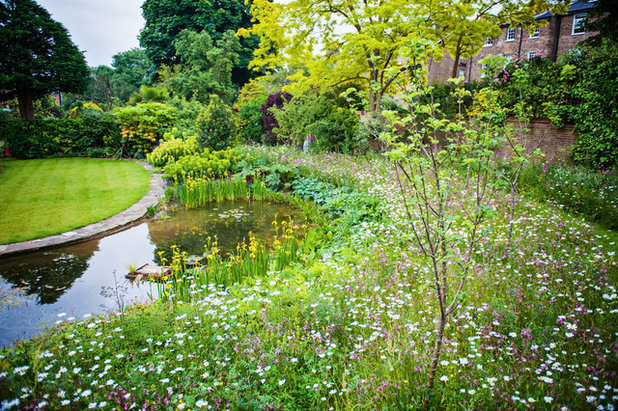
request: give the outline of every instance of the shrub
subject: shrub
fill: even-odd
[[[236,109],[240,109],[244,105],[258,100],[262,103],[267,99],[269,94],[266,87],[258,80],[254,79],[251,79],[242,87],[240,91],[236,102],[234,106]]]
[[[196,135],[186,135],[176,136],[171,133],[165,133],[161,144],[150,153],[147,154],[147,158],[148,162],[157,167],[161,167],[171,162],[175,162],[181,157],[194,154],[199,151],[199,147]]]
[[[224,175],[233,169],[245,156],[234,148],[229,148],[217,151],[212,151],[207,148],[201,153],[197,153],[180,157],[175,163],[170,163],[164,168],[166,177],[171,180],[180,182],[185,180],[188,176],[196,178],[201,177],[205,177],[216,178]]]
[[[273,130],[277,133],[277,139],[300,145],[308,136],[312,136],[312,148],[319,150],[343,152],[348,153],[353,152],[357,146],[356,139],[358,135],[359,119],[355,112],[346,107],[337,106],[339,102],[332,94],[324,93],[318,95],[310,94],[295,98],[288,102],[284,103],[282,109],[270,108],[279,126]]]
[[[274,107],[278,109],[282,108],[285,102],[289,102],[293,97],[290,93],[279,91],[279,92],[269,95],[265,102],[260,107],[263,117],[265,133],[264,134],[263,142],[269,145],[276,145],[278,142],[277,136],[274,130],[280,127],[273,112],[270,109]]]
[[[237,131],[232,110],[216,95],[211,95],[209,103],[205,111],[201,112],[197,119],[198,136],[197,141],[201,148],[209,148],[213,150],[221,150],[234,144],[237,135]]]
[[[122,127],[121,131],[123,138],[127,141],[131,154],[136,152],[149,153],[153,148],[161,139],[165,131],[172,126],[176,118],[176,111],[174,107],[165,104],[154,102],[139,103],[134,106],[121,107],[114,109],[113,114],[117,116],[118,120]]]
[[[182,132],[189,132],[194,133],[196,129],[196,122],[199,115],[206,110],[207,106],[196,100],[187,100],[184,98],[179,98],[175,97],[169,102],[175,107],[177,115],[175,126]]]
[[[99,117],[104,111],[96,104],[92,102],[78,102],[70,111],[69,117],[73,119],[77,118],[86,117]]]
[[[108,142],[120,136],[120,128],[113,117],[108,115],[98,118],[58,119],[52,118],[28,120],[12,119],[0,122],[0,134],[9,146],[14,157],[21,159],[28,159],[54,157],[85,156],[106,156],[112,154],[112,150],[109,146]]]
[[[263,115],[260,108],[265,98],[259,98],[259,97],[241,105],[239,111],[240,126],[239,127],[239,137],[244,141],[248,141],[261,142],[265,131]]]

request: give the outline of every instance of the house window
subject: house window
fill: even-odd
[[[488,74],[486,72],[488,68],[488,64],[481,64],[481,68],[480,77],[483,78]]]
[[[585,32],[585,28],[586,14],[584,13],[582,14],[575,14],[573,17],[572,35],[584,34]]]
[[[484,43],[483,46],[484,47],[488,47],[493,45],[493,39],[489,38],[486,38]]]
[[[540,53],[537,51],[529,51],[527,54],[527,59],[529,60],[537,56],[540,56]]]
[[[507,28],[506,37],[506,41],[511,41],[515,40],[515,28]]]
[[[465,69],[461,68],[460,67],[458,77],[460,78],[464,78],[465,80]]]
[[[533,39],[535,38],[539,38],[540,34],[540,29],[537,27],[531,29],[529,38]]]

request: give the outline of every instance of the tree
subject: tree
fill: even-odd
[[[113,69],[105,65],[101,65],[90,69],[91,75],[91,80],[84,97],[95,102],[106,109],[110,109],[114,101],[115,96],[112,81],[114,73]]]
[[[210,101],[210,94],[218,94],[225,102],[230,103],[236,93],[236,89],[232,83],[232,71],[234,63],[238,61],[238,54],[240,50],[240,43],[231,30],[225,33],[221,40],[216,41],[216,46],[206,31],[198,33],[184,29],[179,35],[176,42],[176,53],[182,63],[171,68],[165,66],[161,73],[162,84],[166,86],[177,95],[190,99],[195,99],[206,104]]]
[[[485,39],[497,37],[501,32],[501,25],[508,24],[511,28],[519,25],[534,26],[539,25],[533,16],[550,8],[555,12],[565,13],[567,0],[458,0],[440,1],[412,0],[415,4],[415,13],[424,17],[424,37],[433,41],[436,46],[430,55],[434,60],[439,61],[445,54],[449,54],[453,60],[451,78],[457,78],[460,60],[474,56],[482,47]]]
[[[405,67],[398,60],[400,47],[419,29],[409,0],[368,0],[360,3],[353,0],[297,0],[286,4],[272,3],[267,0],[255,0],[251,9],[255,23],[250,30],[242,29],[238,31],[240,36],[257,35],[260,39],[260,47],[254,53],[254,59],[249,66],[255,69],[275,69],[286,66],[305,67],[291,77],[307,88],[321,85],[328,86],[360,84],[367,91],[369,108],[373,112],[377,112],[383,95],[393,89],[396,80],[404,75]]]
[[[146,54],[145,49],[133,48],[129,50],[115,54],[112,58],[112,66],[114,70],[112,81],[112,85],[114,89],[114,95],[122,101],[127,101],[130,96],[139,89],[141,85],[145,85],[149,86],[153,83],[153,79],[156,72],[156,68]]]
[[[74,92],[84,92],[89,82],[89,71],[83,55],[72,42],[66,29],[59,23],[53,20],[47,11],[32,0],[6,0],[0,3],[0,42],[2,49],[0,56],[0,98],[6,99],[18,96],[21,118],[33,119],[33,100],[53,91]]]
[[[618,44],[618,0],[598,0],[596,7],[589,13],[586,25],[587,31],[595,31],[599,32],[585,41],[589,43],[600,44],[606,38]]]
[[[308,88],[319,85],[361,84],[366,90],[370,112],[378,112],[382,96],[403,89],[407,80],[405,62],[400,54],[401,47],[408,41],[419,36],[433,41],[425,51],[426,57],[440,58],[446,53],[452,54],[458,65],[459,58],[477,53],[486,37],[495,35],[500,31],[499,24],[506,21],[516,24],[534,21],[533,14],[544,10],[551,0],[504,1],[492,0],[368,0],[361,2],[353,0],[298,0],[285,4],[272,3],[267,0],[255,0],[251,10],[256,23],[249,29],[238,30],[241,36],[253,34],[260,38],[260,47],[256,50],[250,67],[257,69],[275,69],[288,65],[304,66],[306,70],[292,77]],[[501,8],[494,16],[496,7]]]
[[[234,31],[251,25],[251,17],[249,13],[251,2],[245,4],[245,0],[220,0],[215,3],[201,0],[147,0],[142,4],[143,15],[146,21],[145,27],[140,34],[140,45],[145,48],[147,55],[156,66],[176,64],[180,62],[180,57],[176,55],[175,41],[182,30],[190,30],[198,33],[204,31],[216,42],[223,39],[225,33],[230,30]],[[232,74],[232,80],[239,88],[251,77],[251,72],[247,68],[258,42],[257,38],[246,38],[241,40],[241,47],[238,60],[235,64]]]

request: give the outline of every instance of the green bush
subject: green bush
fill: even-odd
[[[259,97],[240,105],[239,111],[240,124],[239,129],[239,136],[242,141],[262,142],[262,137],[265,132],[263,115],[260,108],[266,98]]]
[[[212,151],[207,148],[201,153],[197,153],[180,157],[175,163],[169,163],[164,167],[166,179],[181,182],[188,176],[196,178],[201,177],[217,178],[225,175],[231,171],[245,156],[234,148],[229,148],[217,151]]]
[[[171,133],[165,133],[162,141],[160,145],[154,149],[151,153],[147,154],[147,159],[149,163],[157,167],[163,166],[171,162],[175,162],[181,157],[194,154],[199,151],[199,147],[196,136],[187,134],[177,136]]]
[[[8,145],[13,156],[20,159],[27,159],[57,157],[91,156],[102,157],[112,155],[114,150],[110,147],[109,142],[120,137],[120,128],[114,118],[108,115],[104,115],[99,118],[86,117],[75,119],[58,119],[52,118],[28,120],[12,119],[0,122],[0,134]]]
[[[581,55],[576,57],[572,55],[572,63],[577,66],[577,70],[579,77],[573,91],[573,97],[580,102],[574,114],[575,130],[578,136],[577,143],[573,151],[574,159],[578,162],[590,166],[603,168],[607,169],[618,166],[618,44],[607,41],[596,47],[583,47]]]
[[[283,108],[271,108],[279,127],[274,129],[279,139],[298,145],[302,144],[307,137],[311,136],[311,148],[317,150],[350,153],[362,146],[366,150],[366,144],[358,144],[359,128],[359,119],[355,112],[344,106],[332,95],[328,93],[323,93],[319,95],[310,94],[295,98],[283,104]]]
[[[209,104],[204,112],[200,113],[197,119],[197,130],[198,134],[197,141],[201,148],[209,148],[213,150],[221,150],[234,144],[237,136],[237,130],[232,111],[217,95],[211,95]]]
[[[166,131],[173,125],[176,118],[176,109],[170,105],[154,102],[147,102],[143,103],[138,103],[134,106],[119,107],[114,109],[113,113],[117,118],[122,127],[121,132],[123,137],[128,144],[131,155],[135,152],[140,152],[143,154],[149,153],[153,148],[161,139]]]

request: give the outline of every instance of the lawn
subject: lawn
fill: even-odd
[[[126,209],[146,194],[149,188],[149,174],[144,168],[132,162],[97,159],[47,159],[43,160],[10,160],[0,162],[0,228],[0,245],[39,238],[64,232],[102,220]]]

